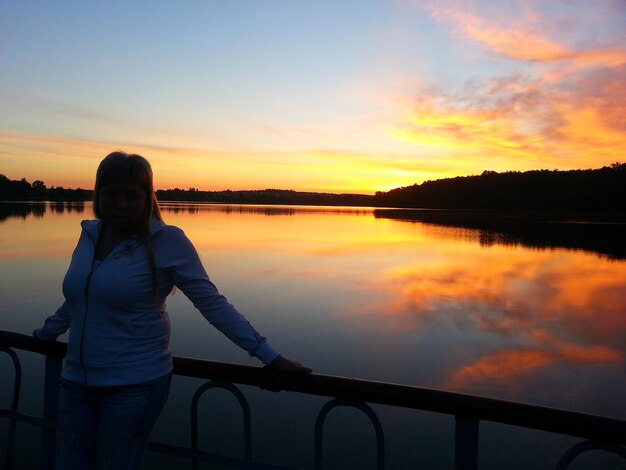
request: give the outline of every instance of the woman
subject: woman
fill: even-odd
[[[69,328],[68,352],[62,371],[57,434],[57,469],[136,469],[140,467],[151,430],[164,406],[170,387],[172,368],[172,354],[169,347],[170,327],[164,301],[175,286],[185,294],[208,321],[235,343],[277,371],[288,373],[305,373],[311,371],[297,362],[280,355],[218,291],[209,279],[193,245],[178,227],[164,225],[154,192],[151,166],[142,156],[113,152],[101,162],[97,171],[94,195],[94,210],[97,220],[82,221],[82,232],[63,283],[64,303],[33,335],[41,340],[53,340]]]

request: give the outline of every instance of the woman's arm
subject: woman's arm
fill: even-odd
[[[57,337],[66,332],[70,325],[71,317],[71,313],[70,306],[66,300],[59,309],[51,316],[46,319],[43,326],[32,333],[34,337],[45,341],[55,340]]]
[[[176,262],[170,272],[173,280],[177,287],[191,300],[194,305],[208,321],[231,340],[270,367],[278,371],[289,373],[311,371],[298,363],[281,355],[271,347],[264,337],[259,334],[244,316],[219,293],[215,285],[210,281],[194,246],[180,229],[169,228],[176,231],[169,233],[178,239],[173,245],[170,239],[166,249],[176,246]]]

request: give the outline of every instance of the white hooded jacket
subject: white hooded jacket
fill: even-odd
[[[62,373],[63,379],[89,386],[103,386],[126,385],[151,381],[172,371],[172,354],[169,346],[170,324],[164,301],[175,286],[183,292],[208,321],[235,343],[266,364],[270,363],[279,355],[236,309],[218,291],[209,278],[193,245],[180,229],[155,220],[151,220],[151,238],[157,274],[158,289],[155,291],[146,248],[137,235],[119,243],[101,262],[93,260],[98,237],[103,225],[101,220],[86,220],[81,223],[82,232],[63,283],[63,291],[66,301],[34,334],[45,341],[55,339],[69,328],[68,351]]]

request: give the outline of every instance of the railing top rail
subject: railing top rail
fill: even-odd
[[[287,391],[346,399],[429,411],[513,425],[600,441],[626,444],[626,421],[618,419],[495,399],[405,385],[317,374],[287,375],[272,372],[260,367],[180,357],[174,357],[174,371],[176,375],[206,379],[213,379],[254,386],[273,391]],[[64,356],[67,345],[56,341],[44,342],[22,334],[0,330],[0,347],[12,347],[44,354]]]
[[[67,344],[59,341],[42,341],[30,336],[10,331],[0,330],[0,347],[12,347],[42,354],[63,357],[67,354]]]

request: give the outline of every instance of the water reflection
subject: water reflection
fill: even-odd
[[[456,227],[465,230],[449,233],[460,234],[469,239],[476,239],[483,245],[525,246],[535,248],[561,248],[580,249],[597,253],[613,259],[626,259],[626,222],[623,217],[606,220],[580,220],[569,218],[554,218],[538,216],[531,217],[525,216],[505,215],[494,213],[392,209],[378,209],[373,212],[375,217],[428,224],[437,227]]]
[[[626,223],[622,221],[583,221],[507,216],[489,213],[395,209],[380,209],[348,207],[292,206],[235,205],[180,203],[161,203],[161,209],[166,214],[183,214],[196,215],[200,213],[255,214],[266,216],[294,216],[298,214],[329,214],[373,217],[421,224],[424,231],[434,236],[462,241],[478,242],[483,246],[505,245],[510,247],[521,246],[541,249],[564,248],[593,252],[616,260],[626,259]],[[48,211],[59,214],[66,212],[84,214],[86,205],[91,209],[91,202],[57,202],[0,202],[0,222],[12,217],[26,218],[30,216],[41,218]]]
[[[370,362],[349,361],[345,371],[336,368],[341,363],[328,358],[328,373],[347,374],[512,398],[526,398],[542,387],[548,373],[570,378],[586,370],[599,383],[606,383],[607,371],[623,370],[626,339],[626,266],[613,235],[605,234],[624,229],[617,224],[539,223],[530,228],[519,219],[499,221],[490,214],[476,217],[419,211],[424,221],[407,220],[406,211],[388,212],[367,208],[305,207],[164,203],[163,209],[166,221],[182,228],[195,244],[212,277],[245,313],[265,310],[270,325],[264,330],[272,332],[274,322],[293,324],[303,321],[310,325],[307,334],[313,335],[336,325],[328,334],[329,356],[342,354],[340,345],[348,340],[364,342],[352,346],[373,355]],[[4,215],[2,262],[29,279],[32,262],[56,259],[60,269],[55,278],[43,280],[57,289],[79,232],[79,219],[91,217],[90,203],[23,203],[0,205]],[[403,360],[419,351],[433,367],[410,376],[414,369]],[[292,353],[323,368],[325,357],[304,347]],[[193,331],[205,331],[200,319],[198,324],[185,325],[185,338]],[[5,222],[12,217],[27,219],[26,223]],[[379,341],[374,347],[368,338],[374,334]],[[300,317],[289,318],[289,312],[298,312]],[[190,350],[187,355],[201,354]]]
[[[400,220],[369,208],[344,208],[178,204],[162,204],[166,222],[181,227],[195,245],[212,279],[228,297],[276,347],[314,367],[316,372],[446,389],[626,418],[624,359],[626,348],[626,263],[612,246],[606,248],[601,224],[588,225],[589,235],[566,238],[548,229],[541,237],[539,228],[511,230],[497,226],[490,216],[479,220]],[[24,203],[0,224],[0,297],[4,314],[0,316],[0,329],[29,333],[61,303],[61,281],[80,231],[79,220],[92,217],[90,202],[80,206]],[[172,322],[172,347],[176,355],[233,362],[254,362],[211,328],[181,293],[167,299]],[[406,433],[402,425],[385,435],[418,436],[425,454],[440,445],[438,435],[420,419],[416,434]],[[181,401],[163,427],[166,442],[189,400]],[[307,425],[298,411],[294,430]],[[260,408],[280,416],[281,406]],[[189,392],[178,384],[172,395]],[[419,456],[411,463],[399,468],[418,467]],[[542,468],[525,462],[516,468]],[[216,427],[232,425],[227,416]],[[592,240],[593,227],[598,228],[599,240]],[[575,231],[577,224],[559,224]],[[402,420],[412,417],[401,409]],[[507,452],[518,447],[516,439]]]
[[[73,213],[71,212],[82,213],[85,211],[85,202],[67,202],[59,201],[51,202],[28,201],[24,202],[0,202],[0,222],[12,217],[16,217],[25,219],[32,215],[33,217],[40,218],[44,216],[47,211],[59,214],[63,214],[64,212]]]
[[[626,349],[626,297],[625,293],[626,264],[602,264],[592,255],[565,251],[544,253],[522,250],[479,251],[468,249],[466,253],[439,253],[430,261],[392,267],[370,279],[370,289],[384,292],[383,301],[369,307],[371,311],[410,319],[399,323],[407,328],[419,328],[429,323],[450,320],[455,328],[467,334],[488,334],[491,338],[484,345],[476,346],[459,368],[450,372],[443,387],[461,389],[494,381],[507,382],[550,364],[614,364],[622,362]],[[494,336],[498,338],[498,351],[493,352]]]
[[[238,205],[222,204],[171,203],[164,202],[159,205],[163,212],[177,214],[183,212],[191,214],[196,214],[200,212],[216,212],[228,214],[258,214],[268,216],[292,216],[297,214],[310,213],[342,214],[361,215],[371,215],[373,210],[369,208],[325,206],[293,206],[244,204]]]

